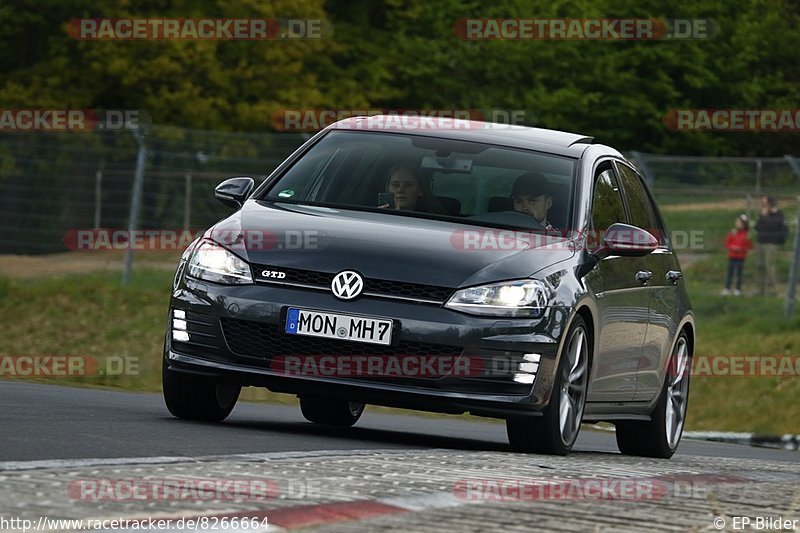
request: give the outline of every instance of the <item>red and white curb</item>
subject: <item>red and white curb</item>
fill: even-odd
[[[684,431],[683,437],[691,439],[747,445],[789,450],[800,450],[800,435],[789,434],[781,435],[766,435],[754,433],[709,431]]]
[[[296,505],[247,511],[220,510],[196,514],[197,511],[181,514],[175,512],[166,515],[159,513],[151,519],[182,519],[196,523],[205,518],[209,519],[217,518],[215,527],[207,531],[246,532],[281,532],[307,528],[445,508],[455,508],[492,501],[459,497],[452,491],[446,491],[440,486],[438,491],[423,492],[402,496],[389,496],[351,501],[330,501],[326,503]],[[278,452],[259,454],[242,454],[222,456],[90,459],[18,462],[0,462],[0,472],[28,472],[47,469],[62,470],[78,468],[118,466],[231,461],[261,463],[286,459],[340,456],[344,453],[340,449],[310,452]],[[705,484],[761,482],[771,480],[748,470],[744,475],[736,477],[696,473],[671,474],[666,472],[655,473],[650,479],[660,479],[667,483],[679,481],[689,482],[694,481]],[[348,450],[348,457],[359,455],[364,456],[405,454],[409,450]],[[140,515],[127,520],[142,522],[149,521]],[[191,531],[191,529],[179,530],[177,524],[170,531]],[[262,526],[248,527],[254,520]],[[120,530],[105,529],[106,533]],[[244,519],[250,519],[248,523],[242,523]],[[140,526],[139,531],[147,530]]]
[[[456,498],[454,494],[447,492],[435,492],[402,497],[389,497],[376,499],[322,503],[255,511],[242,511],[226,513],[203,514],[195,516],[177,515],[160,515],[152,519],[182,518],[197,521],[202,518],[218,518],[217,525],[226,517],[228,525],[233,518],[239,518],[239,527],[222,527],[218,525],[213,531],[227,531],[239,533],[264,533],[264,528],[246,528],[241,526],[241,519],[255,519],[260,523],[264,518],[270,526],[265,530],[271,533],[348,521],[355,521],[389,515],[477,503]],[[182,456],[26,461],[0,462],[0,472],[12,472],[48,469],[69,469],[91,467],[159,465],[182,463],[196,463],[221,461],[264,462],[286,459],[339,456],[343,453],[340,449],[297,452],[280,452],[190,457]],[[347,450],[347,456],[363,456],[403,454],[410,450],[367,450]],[[148,520],[140,516],[127,518],[131,521],[144,523]],[[111,532],[128,530],[104,529],[95,531]],[[175,528],[164,531],[179,531]]]
[[[479,500],[460,498],[449,492],[433,492],[401,497],[390,497],[367,500],[362,500],[305,505],[268,510],[209,515],[204,515],[209,518],[248,519],[266,520],[269,524],[268,529],[217,528],[213,531],[265,533],[286,532],[297,529],[329,525],[343,522],[370,519],[384,516],[438,509],[480,504],[492,500]],[[652,477],[667,483],[685,483],[697,482],[713,485],[729,483],[756,483],[765,480],[752,473],[748,476],[707,474],[695,474],[671,474]],[[197,522],[203,515],[183,518]]]
[[[153,520],[180,518],[197,524],[203,518],[210,520],[215,519],[215,527],[207,531],[246,533],[278,533],[303,528],[328,525],[342,522],[355,521],[385,516],[478,503],[456,498],[453,494],[445,492],[417,494],[413,496],[324,503],[255,511],[243,511],[192,516],[178,515],[152,517]],[[270,525],[266,528],[245,526],[251,519],[260,524],[266,522]],[[128,529],[103,529],[98,531],[105,533],[132,531]],[[137,518],[129,518],[129,522],[140,522],[143,526],[149,519]],[[238,526],[228,525],[224,528],[221,524],[231,524],[232,519],[237,519]],[[190,531],[173,528],[161,531]],[[146,531],[145,527],[139,527],[138,531]]]

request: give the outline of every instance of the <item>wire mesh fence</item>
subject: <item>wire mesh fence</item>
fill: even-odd
[[[128,227],[138,146],[131,132],[95,132],[73,133],[3,133],[0,138],[0,254],[40,254],[66,251],[70,248],[64,238],[73,230],[98,228],[115,229]],[[142,229],[182,228],[187,229],[207,227],[230,211],[214,199],[213,188],[222,179],[237,175],[250,175],[258,180],[270,172],[289,154],[308,138],[308,134],[243,134],[190,130],[167,127],[152,127],[144,139],[147,150],[138,227]]]
[[[721,204],[726,200],[746,200],[747,214],[752,218],[758,216],[758,198],[767,195],[785,200],[789,206],[795,202],[800,181],[800,169],[792,156],[766,158],[712,157],[657,155],[633,152],[628,155],[643,172],[660,201],[694,203],[715,201]]]

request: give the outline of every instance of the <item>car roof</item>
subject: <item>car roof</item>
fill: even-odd
[[[592,144],[593,138],[585,135],[541,128],[448,118],[392,115],[376,115],[372,116],[349,117],[328,126],[327,130],[339,129],[353,131],[368,131],[409,134],[447,139],[477,142],[533,150],[570,157],[579,158],[585,149]]]

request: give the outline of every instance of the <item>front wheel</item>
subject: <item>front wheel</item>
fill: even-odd
[[[564,352],[561,356],[552,395],[549,404],[540,418],[508,418],[507,423],[507,435],[512,448],[516,451],[560,455],[566,455],[572,448],[578,436],[585,406],[589,369],[589,338],[585,322],[581,316],[576,316],[569,330]]]
[[[162,384],[164,400],[169,411],[176,417],[190,420],[210,422],[221,422],[231,413],[238,399],[242,386],[225,383],[219,383],[201,376],[169,370],[165,360],[162,367]]]
[[[616,423],[616,439],[620,452],[627,455],[660,458],[670,458],[675,452],[681,439],[688,403],[691,356],[687,334],[683,331],[677,340],[670,359],[664,385],[658,401],[649,421],[621,421]]]
[[[319,424],[343,427],[349,427],[353,425],[357,422],[364,410],[366,404],[339,399],[303,396],[299,398],[302,414],[308,421]]]

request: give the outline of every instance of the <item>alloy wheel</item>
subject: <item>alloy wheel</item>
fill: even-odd
[[[667,442],[670,448],[675,447],[681,434],[686,414],[689,379],[688,367],[689,363],[689,351],[686,339],[681,337],[676,347],[670,367],[668,378],[666,413],[665,419]]]
[[[562,442],[569,444],[573,442],[579,430],[584,410],[587,378],[588,360],[588,349],[586,341],[586,331],[580,326],[574,332],[569,342],[569,346],[566,355],[568,359],[561,382],[561,389],[559,411],[559,424]]]

